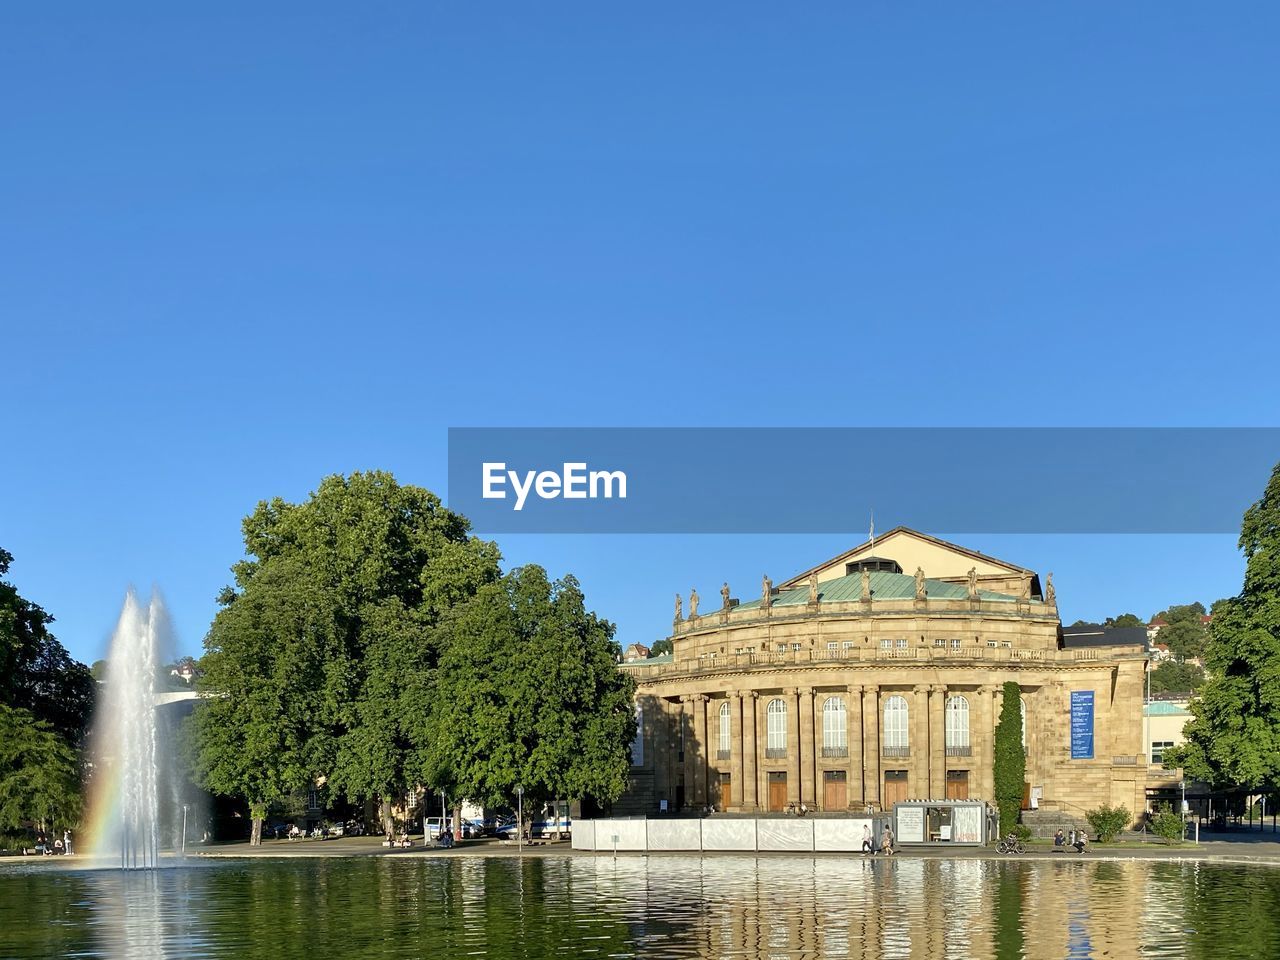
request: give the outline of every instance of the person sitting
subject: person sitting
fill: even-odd
[[[1064,848],[1066,844],[1066,839],[1063,831],[1060,827],[1055,833],[1053,838],[1054,852],[1062,852],[1062,848]]]
[[[1076,836],[1072,846],[1076,849],[1078,853],[1083,854],[1086,848],[1087,842],[1087,837],[1085,831],[1079,831]]]
[[[437,837],[437,845],[443,848],[451,848],[454,844],[454,837],[450,828],[445,827]]]

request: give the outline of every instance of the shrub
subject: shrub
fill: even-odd
[[[1108,804],[1086,812],[1086,818],[1100,842],[1110,842],[1131,823],[1130,814],[1126,807],[1122,806],[1113,807]]]
[[[1185,837],[1185,823],[1182,816],[1174,812],[1166,807],[1156,812],[1152,817],[1150,823],[1151,831],[1171,844],[1181,844]]]
[[[1005,836],[1013,830],[1019,819],[1024,790],[1025,770],[1025,753],[1022,745],[1020,688],[1014,681],[1003,684],[1003,695],[999,719],[994,733],[993,760],[994,793],[1000,821],[999,836]]]
[[[1033,835],[1032,830],[1024,824],[1019,823],[1014,825],[1012,831],[1019,841],[1026,842],[1031,840]]]

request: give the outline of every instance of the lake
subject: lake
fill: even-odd
[[[1280,869],[1168,861],[921,859],[695,857],[392,857],[201,862],[151,873],[67,869],[19,862],[0,866],[0,958],[214,958],[418,958],[685,957],[748,958],[1052,958],[1074,957],[1245,958],[1280,956]]]

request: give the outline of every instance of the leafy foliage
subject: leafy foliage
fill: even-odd
[[[1205,684],[1205,671],[1194,663],[1169,660],[1158,665],[1152,672],[1150,678],[1150,690],[1153,695],[1170,694],[1192,694]]]
[[[1251,788],[1280,785],[1280,465],[1276,466],[1262,497],[1245,512],[1239,544],[1248,562],[1241,594],[1215,605],[1207,654],[1210,676],[1199,698],[1191,703],[1193,718],[1184,729],[1186,743],[1164,753],[1165,768],[1184,767],[1187,776],[1219,786],[1243,786]]]
[[[1131,822],[1131,814],[1125,806],[1116,806],[1104,805],[1088,811],[1085,816],[1095,834],[1101,842],[1112,842]]]
[[[1111,628],[1122,628],[1141,627],[1147,625],[1136,614],[1130,613],[1124,613],[1116,617],[1109,617],[1104,621],[1103,626]]]
[[[9,582],[0,579],[0,704],[26,710],[77,746],[83,741],[92,713],[96,686],[87,668],[73,659],[62,645],[46,628],[54,619],[37,605],[23,598]],[[6,574],[13,558],[7,551],[0,549],[0,575]]]
[[[542,568],[531,565],[515,570],[498,583],[488,584],[444,626],[445,642],[432,702],[431,781],[452,784],[453,792],[487,804],[512,803],[516,785],[523,786],[527,800],[592,798],[608,802],[617,798],[626,786],[630,743],[635,733],[633,680],[615,667],[619,648],[613,639],[614,626],[586,610],[579,583],[571,577],[551,583]]]
[[[1153,814],[1150,821],[1151,831],[1171,844],[1181,844],[1185,838],[1186,829],[1185,822],[1182,816],[1165,806]]]
[[[670,638],[665,637],[656,641],[650,649],[650,656],[656,656],[673,653],[673,645]]]
[[[0,705],[0,828],[17,829],[30,819],[50,827],[54,822],[65,826],[77,825],[82,811],[82,770],[78,752],[50,724],[35,718],[29,711]]]
[[[431,637],[440,615],[498,577],[497,547],[469,536],[466,519],[443,508],[438,497],[423,489],[399,484],[388,473],[376,472],[327,477],[305,503],[262,502],[242,524],[248,558],[234,566],[235,587],[221,591],[222,607],[207,637],[201,686],[215,696],[193,716],[193,768],[206,788],[247,798],[257,811],[324,775],[334,790],[354,801],[399,795],[421,778],[425,762],[428,704],[427,678],[439,655]]]
[[[1191,604],[1173,606],[1158,614],[1155,619],[1163,619],[1165,624],[1160,630],[1156,638],[1158,642],[1166,644],[1172,654],[1180,658],[1201,658],[1204,654],[1209,635],[1202,619],[1206,613],[1205,607],[1199,601]]]
[[[1004,684],[1001,711],[994,735],[993,764],[995,798],[1000,820],[1000,835],[1003,836],[1013,830],[1018,821],[1024,792],[1026,758],[1022,742],[1022,722],[1020,689],[1017,683],[1011,681]]]

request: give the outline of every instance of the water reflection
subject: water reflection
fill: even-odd
[[[0,868],[0,957],[161,958],[235,958],[486,957],[538,960],[554,956],[693,958],[855,958],[859,960],[1103,957],[1218,958],[1280,956],[1280,873],[1269,868],[1144,861],[1056,860],[1010,861],[832,858],[656,857],[426,858],[227,862],[149,873]]]

